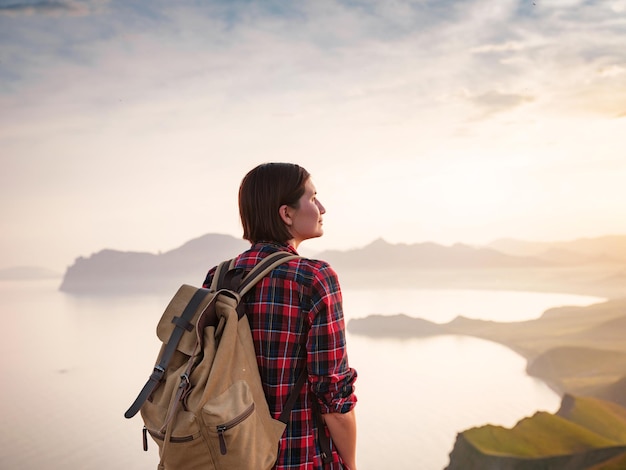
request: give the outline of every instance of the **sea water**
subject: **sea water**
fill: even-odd
[[[24,470],[47,468],[154,470],[157,462],[157,447],[153,443],[147,453],[141,449],[141,418],[125,419],[123,413],[133,401],[151,371],[160,344],[155,335],[155,325],[172,294],[126,296],[75,296],[58,292],[58,281],[0,282],[0,310],[3,338],[0,344],[0,369],[3,379],[1,399],[0,468]],[[561,399],[541,381],[525,375],[526,360],[500,344],[469,337],[450,335],[400,340],[372,338],[347,334],[350,362],[359,372],[357,383],[358,457],[360,470],[377,470],[381,468],[438,470],[446,467],[458,431],[489,423],[508,427],[539,410],[557,411]],[[587,305],[602,299],[582,296],[493,291],[408,290],[394,291],[382,290],[344,290],[345,320],[375,314],[403,313],[443,323],[458,315],[502,321],[536,318],[547,308],[560,305]]]

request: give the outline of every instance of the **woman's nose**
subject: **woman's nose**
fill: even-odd
[[[326,211],[324,206],[317,200],[316,199],[316,203],[318,207],[321,214],[324,214]]]

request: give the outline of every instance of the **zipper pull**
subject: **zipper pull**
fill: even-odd
[[[222,426],[217,426],[217,430],[220,446],[220,451],[222,455],[226,455],[227,451],[225,438],[224,436],[224,432],[225,432],[227,428],[225,426],[221,425]]]
[[[144,451],[148,451],[148,444],[147,433],[147,429],[145,425],[143,428],[143,449]]]

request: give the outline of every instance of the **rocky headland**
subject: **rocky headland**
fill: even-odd
[[[200,285],[209,268],[224,260],[235,256],[250,245],[246,242],[228,235],[210,234],[189,241],[175,249],[163,253],[133,252],[105,249],[86,257],[79,257],[67,269],[59,289],[66,293],[87,295],[102,294],[132,294],[174,292],[182,284]]]

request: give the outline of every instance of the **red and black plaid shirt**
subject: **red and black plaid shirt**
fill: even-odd
[[[354,407],[357,401],[353,385],[358,373],[349,366],[346,345],[341,293],[336,273],[326,262],[303,258],[289,261],[277,267],[245,296],[244,300],[253,336],[260,373],[271,413],[277,420],[301,371],[306,367],[308,371],[308,386],[304,387],[291,413],[291,417],[281,441],[276,469],[327,470],[343,469],[341,461],[331,441],[333,461],[325,468],[321,460],[310,400],[317,400],[323,413],[346,413]],[[236,267],[248,271],[264,257],[279,250],[298,254],[291,246],[260,242],[236,258]],[[215,268],[208,273],[204,286],[210,285]]]

